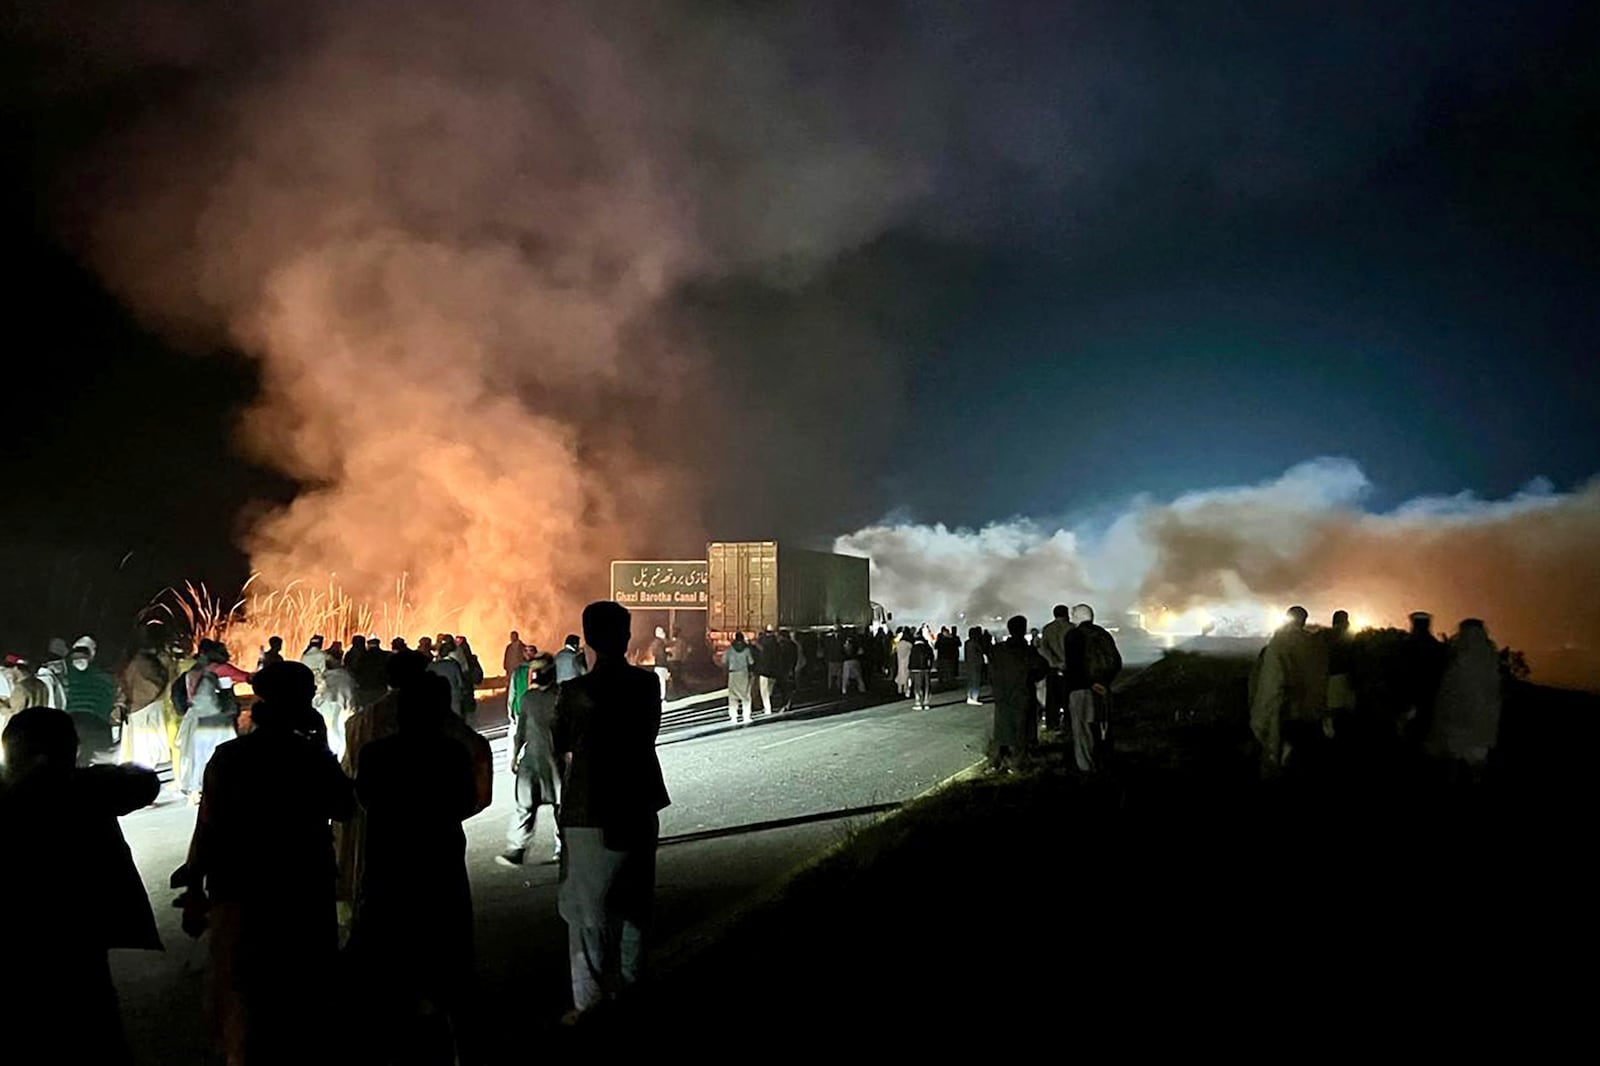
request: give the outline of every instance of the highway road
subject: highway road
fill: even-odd
[[[981,758],[992,710],[965,705],[963,691],[944,694],[931,710],[916,711],[907,700],[860,709],[820,708],[735,729],[703,727],[664,736],[658,750],[673,803],[662,815],[663,845],[659,853],[656,944],[662,945],[734,909],[840,838],[869,814],[834,816],[912,798]],[[531,864],[553,845],[553,826],[542,822],[527,866],[511,869],[494,864],[512,808],[504,739],[496,739],[496,796],[492,807],[467,822],[468,860],[474,896],[482,1008],[493,1040],[520,1040],[543,1019],[557,1017],[568,1005],[564,927],[556,911],[557,866]],[[124,818],[122,826],[156,908],[166,952],[113,952],[113,967],[137,1063],[164,1064],[216,1061],[203,1012],[206,940],[190,941],[181,932],[166,879],[183,858],[194,820],[193,810],[164,791],[162,803]],[[304,994],[322,1009],[335,1010],[343,998],[333,975],[307,973]],[[764,823],[798,819],[799,823],[773,828]],[[747,996],[753,990],[729,990],[730,998]]]

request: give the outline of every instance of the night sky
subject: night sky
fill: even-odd
[[[872,14],[815,6],[827,32],[783,40],[796,79],[847,112],[852,136],[901,144],[930,175],[925,193],[850,236],[793,279],[738,263],[681,284],[672,312],[715,360],[664,453],[720,479],[699,507],[712,536],[825,539],[887,515],[971,525],[1014,515],[1061,516],[1131,495],[1258,481],[1315,455],[1351,456],[1372,479],[1376,509],[1428,492],[1502,496],[1541,475],[1565,491],[1600,472],[1600,63],[1600,10],[1586,3],[1305,5],[1231,4],[909,5]],[[193,575],[223,582],[243,571],[233,534],[254,508],[294,495],[290,480],[237,456],[231,429],[256,388],[254,362],[215,337],[176,336],[123,305],[85,254],[83,165],[124,126],[207,88],[207,70],[125,57],[46,5],[23,5],[4,28],[2,249],[11,284],[6,465],[13,475],[5,564],[80,551],[146,562],[128,587]],[[264,33],[259,12],[229,46],[278,56],[294,48],[292,33]],[[19,640],[13,591],[4,629]],[[921,87],[937,85],[938,104],[920,105]]]

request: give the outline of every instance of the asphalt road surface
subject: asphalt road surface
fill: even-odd
[[[673,805],[663,812],[657,883],[657,946],[669,943],[744,903],[838,839],[869,814],[805,821],[806,816],[837,814],[910,799],[980,759],[993,709],[966,706],[963,691],[943,694],[931,710],[917,711],[906,701],[859,709],[814,709],[802,715],[761,720],[749,727],[665,736],[658,750]],[[481,1004],[491,1044],[513,1043],[569,1006],[565,927],[556,910],[557,866],[533,864],[553,849],[553,829],[545,809],[527,866],[512,869],[495,865],[512,805],[504,739],[494,741],[497,769],[495,802],[465,825],[475,909]],[[112,965],[137,1063],[164,1064],[219,1061],[203,1009],[207,938],[191,942],[180,930],[167,879],[184,858],[195,814],[180,798],[164,791],[160,804],[123,819],[123,829],[153,901],[166,952],[113,952]],[[307,973],[302,990],[309,1009],[337,1012],[345,997],[334,975]],[[726,1006],[740,1004],[760,990],[728,989]],[[803,821],[774,829],[764,824],[788,819]]]

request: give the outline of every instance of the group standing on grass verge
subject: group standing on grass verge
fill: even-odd
[[[1431,615],[1421,610],[1410,615],[1411,628],[1384,661],[1368,665],[1358,661],[1348,612],[1336,611],[1328,628],[1310,628],[1306,609],[1296,605],[1259,655],[1249,681],[1250,727],[1265,777],[1298,770],[1315,770],[1334,741],[1368,757],[1399,751],[1414,753],[1460,780],[1481,780],[1498,745],[1504,684],[1509,669],[1481,619],[1462,619],[1453,638],[1443,643],[1434,636]]]

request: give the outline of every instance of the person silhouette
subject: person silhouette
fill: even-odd
[[[186,864],[173,874],[173,887],[187,889],[179,899],[185,931],[195,937],[210,930],[212,990],[228,1062],[325,1062],[334,1056],[325,1012],[307,1011],[297,992],[309,974],[331,973],[338,950],[331,820],[345,821],[354,809],[353,789],[326,746],[322,716],[311,706],[317,685],[310,667],[288,661],[266,667],[252,678],[258,700],[252,709],[253,730],[218,747],[206,768],[201,802]]]
[[[106,954],[109,948],[162,949],[149,900],[116,818],[153,803],[161,787],[154,771],[134,765],[76,768],[79,740],[72,718],[61,710],[35,706],[12,715],[4,728],[5,777],[0,782],[0,848],[13,884],[47,884],[50,889],[12,907],[5,940],[8,969],[6,1015],[35,1035],[31,1041],[13,1031],[2,1056],[8,1065],[67,1061],[123,1063],[130,1061]]]
[[[988,654],[995,706],[990,764],[992,769],[1009,772],[1015,770],[1037,742],[1039,705],[1036,693],[1038,684],[1047,676],[1049,668],[1045,658],[1029,643],[1027,619],[1020,615],[1009,618],[1007,625],[1008,638]]]
[[[613,601],[591,603],[583,612],[584,640],[598,658],[592,671],[560,686],[552,730],[555,754],[567,764],[559,818],[566,858],[559,897],[559,910],[569,927],[569,948],[575,1012],[580,1016],[637,982],[643,974],[646,938],[653,901],[659,811],[670,803],[655,750],[662,712],[658,681],[650,672],[628,664],[625,657],[631,636],[631,613]]]
[[[454,733],[459,724],[447,680],[426,672],[398,691],[398,732],[367,743],[357,755],[355,788],[366,817],[365,851],[349,948],[375,1016],[383,1021],[374,1029],[380,1061],[473,1062],[477,1027],[470,1017],[474,965],[472,900],[465,862],[466,841],[461,823],[481,809],[473,755]]]

